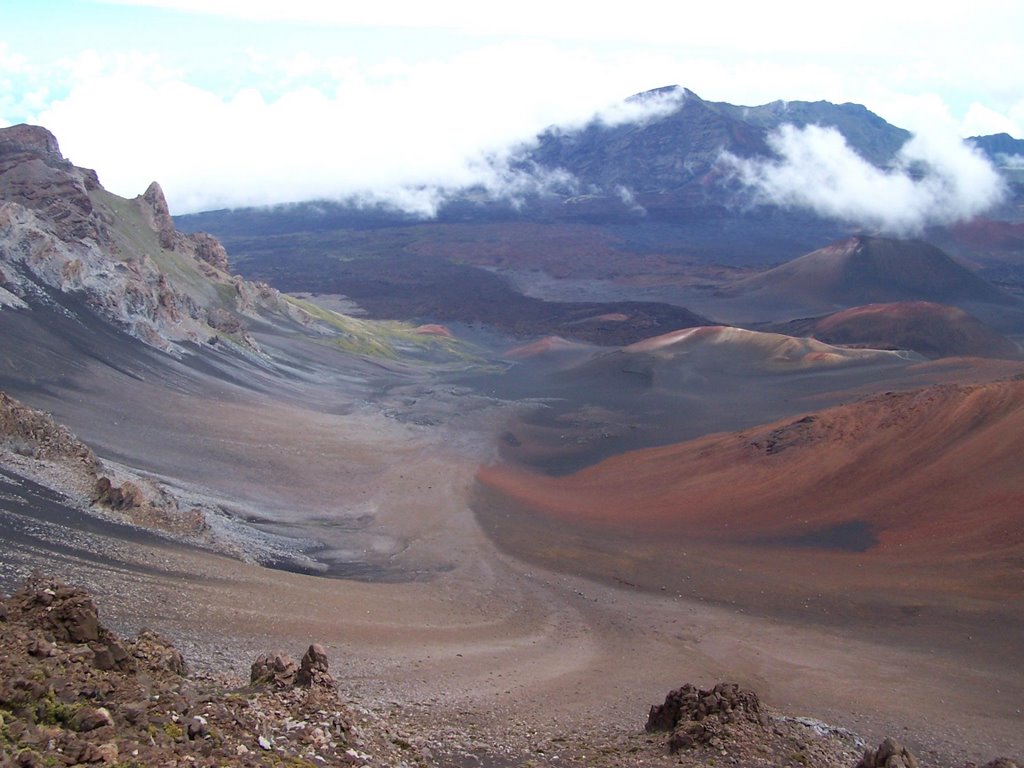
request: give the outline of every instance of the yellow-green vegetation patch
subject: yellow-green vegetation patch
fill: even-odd
[[[65,725],[69,724],[83,704],[79,702],[68,704],[58,699],[51,687],[36,705],[36,722],[46,725]]]
[[[340,334],[333,342],[342,349],[359,356],[397,360],[404,356],[420,357],[427,354],[442,354],[466,362],[480,362],[478,358],[466,349],[463,342],[448,336],[418,332],[415,326],[409,323],[394,321],[362,320],[321,307],[313,302],[284,295],[285,300],[317,320],[336,330]]]
[[[173,740],[178,741],[183,739],[185,735],[185,732],[183,727],[177,723],[173,722],[168,722],[163,725],[162,731]]]

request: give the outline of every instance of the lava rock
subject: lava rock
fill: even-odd
[[[324,648],[319,644],[311,644],[302,659],[296,679],[296,683],[301,686],[308,687],[314,687],[335,688],[335,681],[328,671],[329,663]]]
[[[75,715],[72,719],[71,724],[76,731],[83,732],[88,732],[102,727],[114,725],[113,719],[109,711],[105,708],[101,707],[97,708],[87,707],[83,707]]]
[[[651,706],[645,729],[649,732],[674,730],[681,722],[700,722],[710,716],[716,716],[725,723],[740,718],[766,725],[767,717],[762,711],[759,698],[755,692],[745,689],[734,683],[720,683],[710,690],[699,689],[689,683],[670,692],[662,705]]]
[[[186,663],[180,651],[175,648],[170,642],[154,631],[145,628],[140,631],[136,640],[131,649],[132,655],[137,661],[150,670],[159,671],[167,671],[180,676],[185,676],[188,672]]]
[[[875,750],[867,749],[855,768],[918,768],[919,764],[917,758],[897,741],[888,736]]]
[[[250,672],[250,682],[255,685],[273,684],[278,687],[288,687],[294,685],[299,668],[295,661],[281,651],[260,655],[252,665]]]

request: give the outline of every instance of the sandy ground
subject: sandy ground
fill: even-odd
[[[270,570],[172,546],[132,545],[84,537],[80,546],[105,551],[124,565],[93,564],[79,557],[27,548],[5,555],[4,581],[12,580],[44,562],[46,568],[96,591],[105,616],[126,632],[147,625],[171,636],[196,664],[244,671],[259,652],[278,647],[297,655],[311,640],[326,644],[344,691],[366,704],[384,708],[399,704],[397,717],[421,730],[462,728],[481,749],[496,744],[528,752],[530,743],[559,733],[640,731],[648,706],[682,683],[733,680],[755,687],[771,705],[846,726],[874,741],[891,732],[934,765],[1022,752],[1021,680],[1000,680],[984,669],[957,664],[927,649],[899,648],[868,635],[775,621],[672,596],[602,585],[536,568],[500,554],[482,532],[467,504],[476,460],[430,443],[411,446],[401,440],[362,458],[376,467],[377,500],[389,527],[414,546],[417,561],[444,564],[426,580],[386,584],[324,579]],[[336,476],[321,478],[323,493],[341,492]]]
[[[189,485],[282,533],[319,534],[336,562],[378,567],[388,583],[321,578],[263,568],[180,546],[69,529],[73,545],[59,548],[31,542],[5,547],[0,563],[0,582],[6,590],[38,568],[94,590],[105,618],[123,633],[149,626],[171,637],[195,665],[245,672],[257,654],[278,647],[298,656],[310,641],[326,645],[344,694],[390,713],[401,724],[438,744],[457,738],[464,749],[488,755],[483,764],[515,764],[539,742],[570,734],[637,734],[651,705],[686,681],[706,686],[725,679],[752,686],[770,705],[851,728],[873,743],[892,733],[932,765],[946,765],[1024,753],[1024,684],[980,659],[975,663],[860,627],[826,626],[762,617],[666,592],[645,592],[625,585],[603,584],[537,567],[501,552],[484,533],[470,506],[478,465],[490,459],[501,413],[484,407],[455,410],[438,395],[434,406],[445,422],[434,427],[402,423],[354,399],[317,392],[315,409],[226,385],[173,388],[146,378],[129,380],[97,367],[56,398],[40,393],[33,404],[53,411],[101,454]]]

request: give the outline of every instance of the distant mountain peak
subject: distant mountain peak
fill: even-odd
[[[642,102],[653,99],[659,99],[668,96],[677,96],[683,99],[692,99],[703,101],[696,93],[686,87],[675,84],[676,85],[668,85],[633,94],[626,99],[627,102]]]

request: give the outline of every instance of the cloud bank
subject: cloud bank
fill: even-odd
[[[928,225],[949,223],[974,217],[1001,202],[1005,193],[1004,181],[982,153],[954,136],[917,133],[901,148],[891,168],[877,168],[855,152],[835,128],[812,125],[801,128],[784,124],[767,138],[778,159],[745,159],[727,154],[721,159],[740,181],[755,191],[757,201],[784,207],[808,209],[818,214],[899,235],[917,234]]]
[[[71,162],[96,169],[105,187],[126,197],[141,193],[153,179],[160,181],[174,214],[224,207],[285,203],[315,199],[357,200],[390,205],[425,216],[432,215],[449,191],[470,186],[514,203],[526,195],[554,188],[572,191],[574,181],[564,173],[510,168],[511,154],[551,125],[580,126],[595,118],[609,124],[643,120],[672,109],[677,96],[626,104],[608,95],[608,84],[586,75],[593,62],[540,42],[521,41],[476,49],[447,60],[436,60],[413,67],[396,60],[374,70],[345,58],[317,59],[309,56],[266,64],[267,71],[281,78],[223,93],[191,82],[186,74],[164,65],[158,57],[109,57],[91,52],[64,62],[64,94],[27,113],[27,119],[51,129]],[[545,90],[531,90],[531,83],[548,80]]]
[[[670,82],[691,86],[701,93],[736,105],[813,98],[862,103],[893,123],[914,129],[914,117],[946,117],[959,123],[959,135],[1024,131],[1024,107],[1016,64],[1024,54],[1019,33],[1024,9],[998,0],[980,0],[969,12],[921,14],[874,0],[869,5],[883,10],[888,23],[879,27],[874,14],[859,6],[843,17],[844,36],[834,36],[835,20],[813,12],[781,14],[771,5],[747,4],[740,30],[733,5],[670,8],[658,0],[643,0],[627,14],[574,2],[563,4],[529,0],[512,15],[448,0],[426,5],[408,0],[387,0],[374,4],[260,0],[110,0],[111,5],[83,0],[57,14],[44,3],[13,4],[0,31],[0,125],[33,121],[53,130],[71,161],[97,170],[105,187],[130,197],[159,179],[175,212],[324,198],[378,200],[428,214],[449,189],[467,185],[521,196],[529,185],[565,184],[566,179],[538,179],[508,169],[508,152],[554,124],[570,130],[596,117],[606,123],[645,119],[644,110],[673,104],[622,102],[624,96]]]

